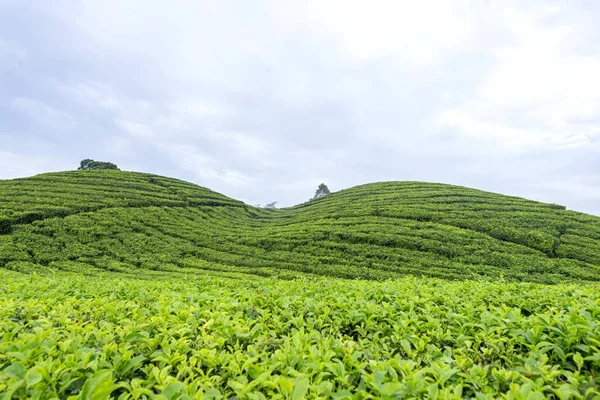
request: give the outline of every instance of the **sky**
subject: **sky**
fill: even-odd
[[[371,182],[399,180],[442,182],[565,205],[569,209],[600,215],[600,24],[600,4],[596,1],[454,1],[300,0],[296,1],[118,0],[0,0],[0,179],[23,177],[45,172],[76,169],[83,158],[114,162],[122,169],[154,173],[190,181],[251,204],[277,203],[281,208],[307,201],[322,181],[333,191]]]

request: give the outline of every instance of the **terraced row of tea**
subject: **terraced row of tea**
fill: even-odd
[[[43,175],[26,179],[0,182],[0,221],[8,235],[0,235],[0,267],[15,270],[53,268],[88,272],[100,269],[136,273],[140,270],[154,270],[177,274],[191,270],[266,276],[292,277],[302,273],[351,278],[381,279],[412,274],[454,279],[466,279],[479,276],[548,283],[600,280],[600,218],[565,210],[561,207],[449,185],[408,182],[376,183],[341,191],[292,208],[271,210],[258,209],[189,183],[152,175],[113,171],[83,171]]]

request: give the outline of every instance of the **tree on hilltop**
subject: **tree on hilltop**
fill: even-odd
[[[116,164],[109,162],[96,161],[91,159],[85,159],[80,162],[80,166],[77,170],[119,170]]]
[[[328,195],[331,193],[326,184],[322,183],[318,186],[318,187],[313,198],[310,200],[313,200],[323,196]]]

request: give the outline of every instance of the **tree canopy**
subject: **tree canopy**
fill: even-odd
[[[80,162],[80,166],[77,170],[119,170],[116,164],[109,162],[97,161],[90,159],[85,159]]]
[[[277,201],[273,202],[272,202],[265,205],[264,208],[269,209],[275,209],[276,207]]]
[[[327,195],[331,193],[326,184],[322,183],[318,186],[318,187],[313,198],[311,199],[314,199]]]

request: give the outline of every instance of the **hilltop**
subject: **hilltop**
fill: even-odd
[[[150,174],[116,171],[72,171],[42,174],[29,178],[0,181],[0,267],[20,271],[70,270],[91,274],[103,271],[115,271],[136,276],[142,271],[150,276],[206,273],[233,276],[275,276],[290,278],[304,273],[346,278],[386,279],[409,274],[454,279],[484,277],[550,283],[600,280],[600,218],[567,210],[559,206],[457,186],[418,182],[387,182],[367,184],[348,189],[290,208],[269,210],[254,207],[191,183]]]

